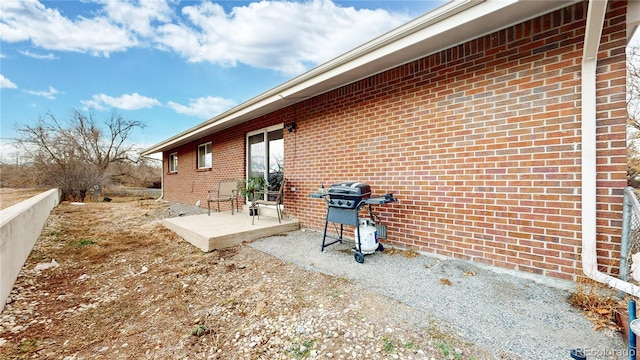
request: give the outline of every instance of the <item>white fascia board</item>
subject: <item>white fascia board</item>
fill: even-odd
[[[568,6],[582,0],[554,1],[505,0],[463,0],[449,2],[438,8],[309,71],[243,103],[230,110],[149,148],[143,151],[144,155],[160,152],[185,143],[215,131],[220,131],[253,118],[285,107],[307,98],[320,94],[428,55],[484,35],[513,24]]]
[[[456,13],[476,4],[481,1],[463,0],[465,1],[451,1],[420,17],[403,25],[336,58],[306,72],[234,108],[170,138],[143,151],[142,155],[148,155],[159,152],[168,147],[181,144],[194,137],[198,133],[206,133],[209,129],[221,127],[225,123],[271,104],[281,102],[286,99],[297,99],[296,94],[338,76],[346,70],[356,68],[370,61],[366,59],[355,61],[364,54],[391,43],[404,33],[417,26],[424,27],[429,25],[450,14]],[[282,103],[283,107],[291,104]]]
[[[301,97],[295,94],[304,94],[304,91],[318,84],[335,82],[336,87],[323,89],[325,92],[346,84],[335,80],[342,75],[361,72],[361,77],[351,77],[347,84],[438,52],[467,42],[472,39],[480,37],[513,25],[568,6],[583,0],[555,1],[506,0],[489,0],[487,1],[468,1],[451,3],[447,10],[427,18],[422,17],[408,23],[406,27],[399,28],[384,35],[383,40],[377,39],[341,56],[329,63],[330,67],[321,66],[303,75],[312,76],[309,81],[299,82],[282,92],[285,99],[289,96],[293,99]],[[372,69],[376,70],[364,73],[358,69]],[[393,56],[401,53],[401,57]]]
[[[342,73],[347,70],[359,67],[369,62],[372,57],[384,56],[396,50],[397,46],[392,49],[388,47],[400,41],[415,32],[430,26],[459,12],[481,3],[483,1],[477,1],[467,0],[465,1],[451,1],[422,16],[411,21],[402,26],[390,31],[330,61],[319,66],[282,85],[284,86],[293,82],[298,83],[289,88],[287,92],[292,94],[305,88],[314,83],[321,83]]]

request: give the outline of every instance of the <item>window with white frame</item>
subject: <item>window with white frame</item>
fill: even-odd
[[[170,173],[176,173],[178,170],[178,154],[176,153],[172,153],[169,155],[168,164],[168,169]]]
[[[198,169],[204,169],[212,167],[212,143],[208,142],[198,146],[198,150],[197,165]]]

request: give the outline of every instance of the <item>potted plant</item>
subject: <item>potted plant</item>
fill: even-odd
[[[262,177],[256,176],[257,177],[252,177],[247,181],[242,181],[240,185],[240,194],[250,202],[256,201],[256,194],[262,192],[266,188],[267,184],[266,180]],[[250,213],[251,216],[258,215]]]

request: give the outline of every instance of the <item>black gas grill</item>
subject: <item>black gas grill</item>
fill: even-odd
[[[369,185],[364,183],[350,181],[352,182],[344,182],[331,185],[327,192],[328,199],[327,202],[329,207],[349,209],[357,209],[362,201],[371,197],[371,189]]]
[[[346,181],[331,185],[328,190],[309,195],[313,198],[323,198],[327,204],[327,211],[321,252],[328,246],[339,242],[343,243],[343,225],[350,225],[356,227],[356,235],[355,260],[359,263],[364,263],[364,255],[361,250],[359,219],[359,212],[363,207],[368,206],[369,216],[371,221],[376,224],[376,227],[380,226],[378,216],[373,213],[372,209],[372,205],[382,205],[397,201],[397,199],[390,193],[380,197],[372,197],[371,187],[367,184],[355,181]],[[336,236],[327,235],[327,229],[330,222],[334,223],[337,234]],[[327,244],[326,238],[334,239]],[[380,243],[378,250],[382,251],[383,247]],[[340,224],[339,231],[335,224]],[[387,228],[383,226],[385,235]]]

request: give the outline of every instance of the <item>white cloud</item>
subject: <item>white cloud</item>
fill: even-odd
[[[99,0],[100,3],[104,4],[104,10],[110,20],[118,24],[124,28],[136,34],[143,36],[152,36],[155,30],[154,27],[158,23],[166,23],[171,21],[175,14],[173,10],[166,1],[153,0],[151,1],[138,1],[134,3],[126,0]]]
[[[123,51],[130,47],[137,45],[137,40],[127,31],[103,16],[97,16],[92,18],[80,17],[73,19],[66,18],[56,9],[49,8],[35,0],[16,1],[12,0],[0,1],[0,40],[10,42],[30,41],[36,46],[44,49],[64,51],[87,52],[96,55],[108,56],[109,52]]]
[[[143,96],[136,93],[131,94],[125,94],[118,97],[114,97],[103,94],[93,95],[91,99],[80,101],[86,109],[92,108],[98,110],[104,110],[108,108],[116,108],[126,110],[135,110],[163,105],[156,99]],[[199,117],[205,119],[220,113],[231,108],[236,105],[235,101],[218,97],[209,97],[190,99],[189,104],[185,105],[171,101],[166,104],[178,113]]]
[[[151,108],[162,104],[156,99],[143,96],[136,93],[132,94],[125,94],[118,97],[112,97],[105,94],[101,94],[93,95],[92,100],[84,100],[80,102],[88,108],[94,108],[98,110],[103,110],[106,106],[126,110],[134,110],[146,108]]]
[[[56,2],[47,2],[46,6],[36,0],[0,0],[0,41],[12,43],[29,41],[39,49],[80,52],[108,57],[111,52],[125,51],[132,47],[153,46],[177,53],[191,62],[208,62],[225,66],[234,66],[239,63],[259,68],[271,69],[288,74],[298,74],[357,46],[409,20],[410,16],[405,13],[393,13],[386,10],[372,10],[338,6],[330,0],[292,1],[261,1],[234,7],[228,14],[222,6],[211,1],[181,3],[176,0],[98,0],[98,9],[73,18],[65,17],[55,6]]]
[[[44,97],[48,99],[55,99],[55,95],[59,93],[58,90],[50,86],[49,85],[49,89],[45,91],[37,91],[27,90],[26,92],[33,95]]]
[[[200,118],[207,119],[217,115],[231,108],[236,105],[235,101],[218,97],[213,97],[212,96],[194,99],[190,99],[189,103],[187,106],[171,101],[166,104],[177,112],[177,113],[196,116]]]
[[[315,0],[306,2],[264,1],[251,3],[247,6],[235,7],[228,15],[220,5],[209,2],[184,7],[182,12],[191,24],[167,24],[158,27],[158,41],[164,46],[177,52],[192,62],[207,61],[218,64],[232,66],[240,62],[256,67],[272,69],[289,74],[299,74],[310,67],[326,61],[367,41],[407,21],[409,15],[393,14],[383,10],[359,10],[336,6],[331,0]]]
[[[2,75],[0,73],[0,88],[17,88],[17,85],[10,80],[6,78]]]
[[[33,53],[29,51],[21,51],[19,52],[25,56],[30,57],[36,59],[49,60],[53,60],[58,58],[53,54],[52,53],[46,54],[39,54]]]

